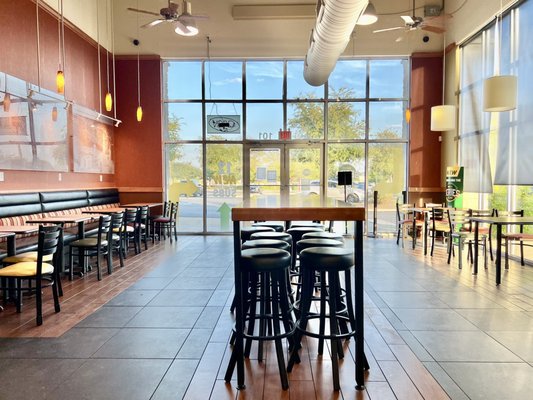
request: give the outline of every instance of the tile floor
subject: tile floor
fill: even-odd
[[[111,399],[115,400],[203,399],[224,397],[222,379],[227,360],[227,342],[232,323],[228,307],[233,282],[231,237],[181,237],[174,255],[59,338],[42,338],[0,339],[0,399]],[[483,271],[474,278],[467,267],[460,270],[443,262],[443,257],[423,257],[419,250],[401,249],[390,239],[370,239],[365,242],[365,296],[367,344],[377,362],[367,375],[375,388],[385,388],[397,398],[423,398],[423,390],[414,388],[416,396],[395,386],[393,375],[400,359],[397,350],[406,344],[452,399],[531,399],[533,386],[533,311],[533,268],[512,264],[510,271],[505,273],[501,287],[495,287],[492,271]],[[370,392],[363,398],[382,399]]]

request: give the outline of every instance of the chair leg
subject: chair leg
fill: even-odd
[[[69,249],[69,280],[72,281],[73,279],[73,246],[70,246]]]
[[[505,261],[505,269],[509,269],[509,250],[510,252],[509,240],[507,239],[505,239],[505,246],[506,250]]]
[[[54,281],[52,284],[52,290],[54,301],[54,309],[56,313],[60,312],[60,308],[59,297],[57,281]]]
[[[521,265],[524,266],[525,266],[524,257],[523,243],[524,242],[520,241],[520,249],[521,261]]]
[[[461,239],[462,238],[459,238],[458,243],[458,268],[461,269],[462,269],[462,249],[463,243]]]
[[[107,258],[106,256],[107,262],[107,268],[109,276],[113,271],[112,256],[112,242],[109,242],[106,250],[107,252]]]
[[[35,295],[36,299],[36,321],[37,325],[42,325],[42,283],[41,279],[38,278],[36,281]]]
[[[101,268],[100,261],[101,255],[100,250],[98,247],[96,256],[97,258],[96,262],[97,268],[97,279],[100,281],[102,279],[101,274]]]

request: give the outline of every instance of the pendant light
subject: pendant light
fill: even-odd
[[[500,11],[496,25],[498,29],[498,34],[497,49],[496,72],[495,76],[490,77],[486,79],[483,84],[483,110],[487,112],[501,112],[516,109],[517,103],[517,77],[513,75],[500,75],[501,61],[502,30],[503,26],[502,20],[503,14],[503,10],[502,1],[500,0]],[[499,28],[498,25],[498,20],[499,18]]]
[[[362,26],[368,25],[375,24],[373,23],[377,22],[378,18],[374,5],[370,2],[369,2],[364,12],[363,13],[359,18],[356,23],[356,25],[364,25]]]
[[[8,112],[9,112],[11,104],[11,100],[9,92],[4,94],[3,107],[3,111],[7,113]]]
[[[138,122],[142,122],[143,112],[140,100],[140,62],[139,49],[140,41],[137,45],[137,82],[138,106],[136,112],[136,118]],[[138,12],[137,15],[137,38],[139,38],[139,21]],[[139,1],[137,0],[137,9],[139,6]]]
[[[446,42],[445,35],[443,35],[443,65],[442,98],[442,105],[431,107],[431,122],[430,131],[448,131],[456,129],[456,105],[445,105],[445,86],[446,64]]]
[[[58,0],[58,11],[60,14],[60,18],[58,21],[58,52],[59,57],[58,70],[56,76],[56,85],[58,93],[63,94],[65,85],[65,78],[63,69],[64,59],[64,27],[63,4],[63,0]]]
[[[112,96],[110,92],[110,80],[109,57],[109,49],[108,51],[109,43],[109,29],[108,12],[109,10],[107,5],[110,3],[106,3],[106,37],[107,41],[106,52],[107,76],[107,91],[105,97],[105,105],[106,111],[110,112],[112,110],[113,104],[113,100]]]
[[[52,121],[56,122],[58,118],[58,110],[56,106],[55,105],[52,109]]]

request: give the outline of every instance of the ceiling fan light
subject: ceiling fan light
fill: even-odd
[[[431,131],[448,131],[456,129],[456,107],[453,105],[442,105],[438,106],[431,107]]]
[[[488,78],[484,81],[483,88],[483,110],[487,112],[499,112],[512,110],[516,108],[517,104],[517,77],[512,75],[500,75]]]
[[[356,25],[370,25],[375,23],[378,19],[374,5],[370,2],[369,1],[368,5],[363,13],[359,18],[357,21]]]
[[[175,32],[180,35],[183,36],[194,36],[198,34],[199,32],[198,28],[196,26],[195,21],[191,18],[181,18],[175,25]]]

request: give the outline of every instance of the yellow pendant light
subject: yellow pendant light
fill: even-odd
[[[11,101],[10,94],[9,93],[5,93],[3,103],[3,108],[4,112],[8,113],[10,109]]]
[[[64,72],[60,69],[59,71],[58,69],[56,76],[56,80],[57,92],[61,94],[65,93],[64,92],[65,83],[65,79]]]
[[[138,122],[140,122],[142,121],[143,113],[142,107],[139,105],[137,108],[136,113],[136,117]]]
[[[136,112],[136,117],[138,122],[142,122],[143,112],[140,100],[140,62],[139,49],[140,41],[137,39],[137,77],[138,106]],[[138,12],[137,15],[137,38],[139,38],[139,21]],[[137,1],[137,8],[138,6],[138,0]]]
[[[405,115],[406,123],[409,124],[411,120],[411,116],[412,116],[410,108],[407,108],[405,112]]]
[[[113,102],[111,93],[107,92],[105,98],[105,105],[106,111],[111,111],[112,109]]]

